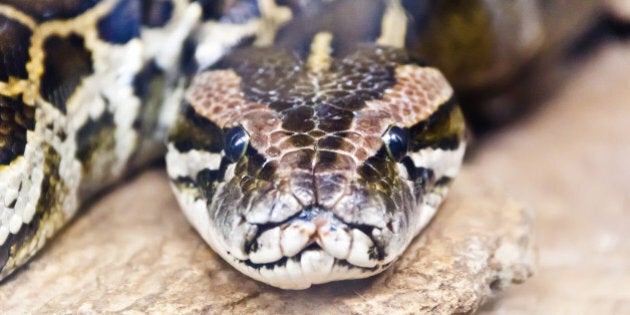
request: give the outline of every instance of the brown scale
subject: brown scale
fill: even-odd
[[[386,155],[376,153],[383,147],[382,135],[390,125],[411,127],[426,119],[452,96],[452,90],[442,75],[435,69],[417,66],[406,59],[401,51],[374,46],[358,48],[354,53],[333,59],[331,66],[321,72],[313,73],[294,55],[275,50],[257,49],[237,51],[218,63],[215,70],[204,72],[196,76],[186,96],[186,100],[196,112],[221,128],[228,128],[241,124],[250,136],[250,145],[258,156],[246,154],[235,170],[235,178],[241,178],[241,204],[247,204],[251,199],[271,200],[280,194],[289,193],[304,206],[316,204],[332,211],[349,222],[362,223],[361,214],[350,211],[354,204],[374,204],[373,209],[381,215],[409,201],[399,193],[404,185],[398,176],[396,163]],[[261,185],[268,188],[268,193],[252,190]],[[285,215],[290,215],[302,207],[287,210]],[[360,196],[379,196],[368,200]],[[250,210],[243,208],[244,214]]]
[[[0,165],[8,165],[16,158],[24,154],[27,138],[27,130],[33,131],[35,125],[34,114],[34,108],[23,103],[18,99],[2,96],[0,96]]]

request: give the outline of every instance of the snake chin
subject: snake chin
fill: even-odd
[[[364,278],[371,276],[380,272],[389,267],[392,263],[382,264],[378,264],[373,267],[361,267],[353,264],[343,259],[339,259],[320,247],[316,244],[313,244],[296,255],[291,257],[284,257],[277,261],[271,263],[261,264],[257,264],[253,263],[249,260],[242,261],[233,258],[230,262],[234,267],[250,277],[276,287],[287,289],[299,290],[308,288],[312,285],[342,280]]]
[[[282,289],[306,289],[312,285],[334,281],[364,278],[380,273],[391,265],[402,252],[407,244],[401,244],[400,250],[386,252],[384,248],[390,248],[392,232],[382,228],[363,225],[355,225],[346,223],[326,209],[310,206],[281,222],[265,224],[253,224],[243,221],[232,227],[232,237],[228,238],[212,223],[206,203],[190,194],[180,193],[176,195],[187,217],[211,248],[227,262],[242,273],[254,279]]]
[[[397,248],[390,246],[388,239],[392,233],[377,227],[352,225],[342,221],[329,211],[316,208],[307,208],[295,216],[281,223],[255,226],[256,234],[245,246],[242,252],[239,247],[221,243],[217,252],[228,262],[241,272],[255,279],[283,289],[306,289],[312,285],[343,280],[365,278],[379,273],[386,269],[398,258],[402,251],[387,252],[386,249]],[[218,237],[213,240],[222,239]]]
[[[391,233],[374,226],[349,224],[334,215],[331,211],[318,206],[310,206],[280,223],[274,223],[250,225],[244,221],[239,226],[248,226],[244,243],[229,242],[235,238],[227,238],[217,235],[213,237],[218,242],[219,252],[225,260],[250,277],[277,287],[288,289],[303,289],[315,284],[339,280],[367,277],[381,271],[388,266],[399,255],[387,255],[385,249],[389,244],[388,240]]]

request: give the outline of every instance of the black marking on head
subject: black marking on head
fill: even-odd
[[[0,165],[8,165],[17,157],[23,155],[26,145],[28,130],[34,130],[35,124],[35,107],[24,104],[19,97],[15,98],[0,96]]]
[[[256,0],[235,0],[231,1],[225,0],[194,0],[202,6],[203,14],[203,20],[218,20],[224,23],[235,24],[243,24],[254,18],[260,17],[261,14]]]
[[[171,18],[173,13],[174,7],[174,3],[170,0],[142,0],[141,6],[142,12],[142,24],[149,27],[161,27],[166,25]]]
[[[307,251],[318,250],[322,250],[318,244],[314,243],[303,249],[297,254],[293,256],[289,257],[284,256],[278,260],[274,262],[268,263],[252,263],[249,259],[245,260],[234,259],[238,262],[254,269],[259,270],[263,268],[270,270],[281,267],[285,266],[289,259],[295,262],[299,263],[301,259],[302,254]],[[365,272],[372,272],[377,270],[381,268],[381,266],[377,265],[373,267],[362,267],[354,265],[350,263],[346,260],[335,259],[334,260],[334,264],[345,267],[349,269],[359,269]],[[256,250],[255,248],[251,248],[252,252]]]
[[[464,126],[459,109],[453,96],[443,104],[428,118],[420,122],[409,128],[410,151],[417,151],[424,148],[438,148],[446,150],[453,150],[458,147],[462,139]]]
[[[335,262],[336,260],[337,265],[348,268],[349,269],[359,269],[364,272],[373,272],[380,269],[384,266],[387,266],[392,263],[389,263],[382,266],[377,265],[373,267],[361,267],[354,265],[350,263],[346,260],[337,260],[336,258]]]
[[[218,153],[223,149],[223,131],[213,122],[202,116],[197,114],[194,109],[188,103],[184,103],[182,109],[183,113],[179,115],[177,120],[169,135],[169,139],[180,152],[187,152],[193,149],[209,151],[209,152]]]
[[[386,196],[391,196],[392,188],[396,186],[398,175],[398,171],[396,166],[396,162],[391,159],[383,146],[376,154],[369,158],[359,167],[358,172],[361,177],[365,182],[366,186],[372,191],[382,193]],[[387,202],[388,197],[383,200]]]
[[[106,41],[116,44],[124,44],[134,38],[139,37],[140,33],[141,13],[141,4],[139,0],[121,0],[108,15],[99,20],[97,26],[100,38]]]
[[[371,45],[358,45],[352,53],[333,58],[330,68],[320,73],[314,74],[296,54],[277,48],[258,48],[236,49],[218,62],[212,69],[230,69],[236,72],[242,80],[241,88],[246,99],[256,103],[266,104],[281,115],[284,129],[299,133],[308,133],[315,130],[326,132],[339,132],[349,129],[354,119],[354,112],[363,108],[366,101],[382,98],[386,89],[396,84],[395,67],[408,61],[407,55],[402,50]]]
[[[245,153],[247,157],[246,165],[243,165],[247,172],[246,174],[253,177],[258,177],[259,173],[262,171],[263,167],[267,161],[265,157],[255,150],[252,146],[248,146]],[[243,174],[237,168],[234,173]]]
[[[214,195],[218,181],[223,180],[227,168],[232,162],[225,158],[223,158],[218,169],[212,169],[206,168],[198,172],[194,178],[187,176],[180,176],[176,178],[171,178],[171,180],[178,188],[196,189],[195,200],[202,198],[210,203]]]
[[[444,186],[449,185],[452,181],[454,179],[448,176],[443,176],[441,177],[435,181],[435,186]]]
[[[315,123],[313,120],[314,115],[314,111],[312,107],[306,106],[298,106],[296,107],[289,108],[284,111],[284,117],[282,126],[285,130],[289,131],[298,132],[306,132],[311,130],[315,128]]]
[[[0,81],[8,81],[9,77],[25,79],[29,76],[26,69],[26,64],[29,59],[29,50],[31,42],[30,38],[32,34],[32,30],[16,21],[0,14]]]
[[[433,186],[435,178],[434,172],[432,169],[423,167],[416,167],[410,157],[406,157],[401,161],[407,170],[409,175],[409,179],[414,183],[414,191],[416,200],[421,201],[424,194],[428,191],[429,187]]]
[[[259,270],[264,268],[268,270],[271,270],[277,267],[281,267],[285,266],[289,258],[287,257],[282,257],[277,261],[270,263],[264,263],[262,264],[254,263],[249,260],[237,260],[237,261],[250,267],[254,269]],[[301,253],[297,255],[301,255]],[[292,257],[296,257],[298,256],[294,256]]]
[[[224,175],[225,170],[228,164],[222,160],[220,168],[217,170],[205,169],[198,172],[196,177],[195,182],[198,188],[201,189],[202,193],[208,202],[211,201],[215,191],[217,181],[222,180]]]
[[[47,39],[43,46],[45,54],[44,69],[41,79],[40,92],[43,98],[65,114],[66,110],[66,102],[74,92],[76,87],[80,84],[82,78],[93,73],[92,60],[91,52],[86,49],[84,45],[84,39],[77,35],[73,34],[66,37],[60,37],[54,36]]]
[[[97,4],[101,0],[65,0],[61,1],[57,0],[3,0],[2,3],[10,5],[34,18],[36,21],[41,22],[56,19],[67,19],[75,17],[83,13]]]

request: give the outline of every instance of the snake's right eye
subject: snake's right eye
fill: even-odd
[[[407,154],[408,144],[408,140],[407,131],[404,129],[396,126],[392,126],[383,134],[382,138],[389,156],[395,161],[399,161]]]
[[[226,157],[227,157],[234,162],[238,161],[242,157],[246,151],[247,147],[249,143],[249,136],[245,130],[242,126],[237,126],[229,129],[225,132],[224,143],[224,149]]]

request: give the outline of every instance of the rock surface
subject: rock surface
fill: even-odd
[[[286,312],[398,313],[423,311],[437,313],[466,312],[475,308],[490,294],[513,280],[520,281],[530,272],[531,251],[515,250],[521,248],[532,249],[528,233],[528,214],[489,187],[500,187],[536,212],[535,232],[540,256],[535,276],[522,285],[514,286],[479,309],[484,314],[630,314],[630,232],[628,221],[630,174],[630,44],[611,44],[596,52],[572,72],[565,87],[539,112],[522,122],[479,142],[461,177],[456,181],[449,199],[430,227],[389,271],[375,278],[320,286],[302,292],[284,292],[245,278],[218,259],[196,236],[177,209],[162,172],[151,171],[111,193],[94,205],[23,270],[0,285],[0,309],[4,313],[79,313],[118,312],[130,314],[153,313]]]
[[[535,232],[540,256],[536,276],[521,286],[516,286],[499,299],[483,308],[483,314],[630,314],[630,177],[630,41],[613,43],[594,51],[587,61],[577,65],[564,88],[537,113],[525,121],[481,143],[476,154],[469,164],[470,169],[485,171],[487,180],[502,185],[513,198],[536,210]]]
[[[130,183],[117,189],[98,202],[66,230],[38,257],[0,287],[0,309],[18,313],[33,312],[37,313],[112,312],[130,311],[175,313],[218,312],[229,311],[237,313],[301,313],[306,310],[317,310],[323,312],[364,313],[432,311],[440,313],[469,312],[475,309],[490,295],[513,282],[522,282],[531,274],[533,256],[530,215],[519,206],[485,186],[477,184],[482,176],[465,171],[457,181],[448,200],[426,232],[412,244],[400,261],[382,275],[366,280],[347,281],[317,286],[305,291],[282,291],[246,278],[225,263],[206,246],[189,226],[175,203],[163,171],[153,170],[145,173]]]

